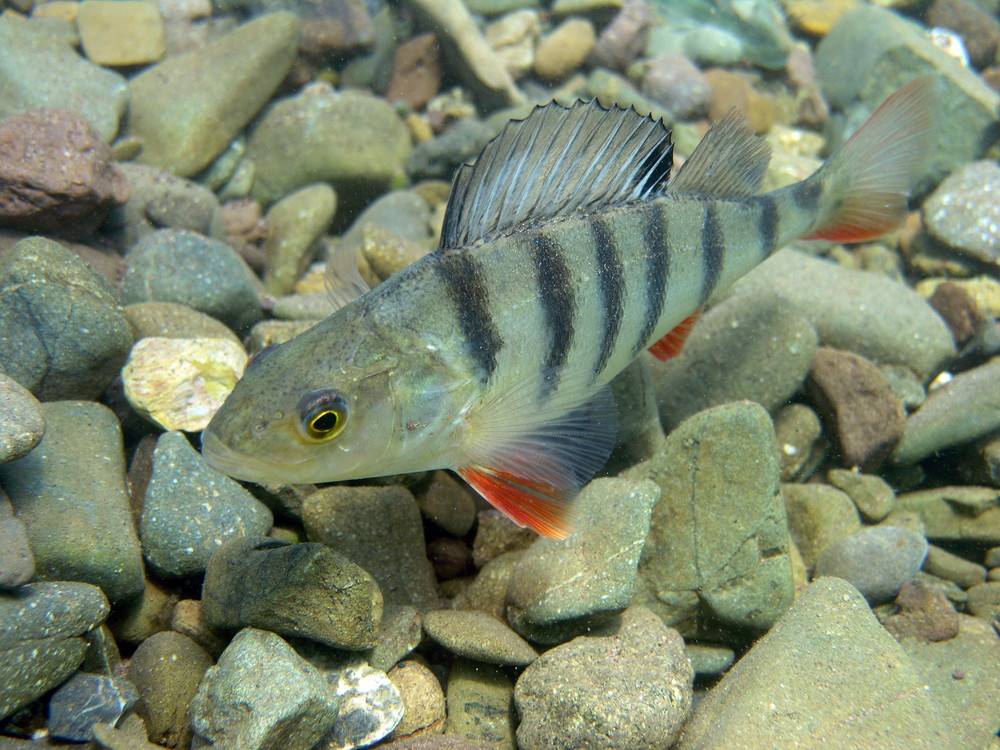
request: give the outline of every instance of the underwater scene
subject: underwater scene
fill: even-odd
[[[1000,750],[1000,0],[0,0],[0,749],[216,750],[766,750],[786,748]]]

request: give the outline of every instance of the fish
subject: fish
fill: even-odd
[[[572,498],[605,464],[615,444],[618,417],[609,382],[647,349],[662,360],[677,355],[705,303],[780,248],[799,238],[861,243],[892,230],[905,218],[909,190],[921,173],[933,133],[933,78],[924,76],[897,90],[810,178],[772,192],[759,193],[770,158],[769,147],[735,111],[715,122],[674,176],[671,134],[663,122],[627,109],[582,101],[568,107],[552,102],[507,125],[473,163],[457,169],[437,248],[290,341],[257,354],[202,434],[202,453],[210,466],[237,479],[259,483],[325,483],[442,469],[452,470],[510,519],[550,538],[566,538],[573,529]]]

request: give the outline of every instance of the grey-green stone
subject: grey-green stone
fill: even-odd
[[[854,502],[862,516],[869,522],[879,522],[891,513],[895,506],[895,493],[892,487],[879,476],[859,473],[844,469],[831,469],[827,475],[830,484],[845,492]]]
[[[42,400],[95,397],[106,388],[124,363],[132,342],[131,330],[122,314],[114,291],[104,279],[93,271],[75,254],[53,241],[38,236],[20,241],[0,259],[0,368]]]
[[[450,670],[446,689],[447,715],[445,735],[458,735],[468,739],[485,741],[498,750],[515,750],[514,684],[500,667],[459,658],[455,660]]]
[[[1000,263],[1000,209],[996,196],[1000,191],[1000,167],[993,161],[985,160],[964,165],[946,178],[925,202],[921,211],[929,234],[948,247],[985,263],[994,264]]]
[[[13,378],[0,374],[0,463],[21,458],[32,450],[44,436],[45,424],[40,403],[31,393]]]
[[[93,402],[59,401],[42,405],[48,429],[40,445],[25,458],[0,466],[0,481],[8,493],[17,515],[25,524],[39,577],[43,579],[82,581],[100,586],[112,602],[137,596],[144,590],[144,571],[139,541],[134,529],[125,477],[125,464],[121,432],[117,418],[107,407]]]
[[[697,705],[676,750],[710,747],[771,748],[781,746],[879,747],[885,750],[950,747],[950,739],[937,706],[924,688],[924,678],[892,636],[876,620],[864,599],[849,583],[835,578],[824,578],[810,585],[776,624]]]
[[[634,473],[651,478],[662,488],[662,497],[654,509],[650,531],[642,557],[636,602],[645,604],[669,624],[690,622],[701,610],[726,624],[761,629],[768,627],[789,607],[793,594],[792,570],[785,510],[779,491],[779,472],[773,426],[765,410],[760,405],[744,401],[709,409],[686,420],[668,436],[663,449],[645,466],[636,467]]]
[[[330,227],[336,207],[336,194],[327,184],[316,184],[301,189],[287,196],[272,206],[267,214],[268,236],[264,246],[265,260],[264,285],[268,292],[274,295],[289,294],[315,255],[317,243]]]
[[[221,206],[217,197],[204,186],[155,167],[132,163],[119,164],[127,179],[132,192],[130,198],[118,211],[115,223],[119,228],[121,245],[130,248],[140,239],[160,229],[184,229],[217,239],[224,239],[225,229]]]
[[[447,649],[460,656],[492,664],[522,666],[529,664],[539,656],[536,650],[501,621],[486,613],[472,610],[434,610],[423,614],[423,627],[429,636]]]
[[[295,61],[300,25],[299,19],[292,13],[277,13],[257,18],[200,48],[183,54],[170,56],[130,80],[131,100],[127,134],[141,137],[145,146],[138,160],[185,177],[193,176],[210,164],[268,101]]]
[[[820,484],[782,484],[782,493],[787,511],[788,529],[797,546],[807,568],[814,568],[822,550],[835,541],[850,535],[860,530],[861,524],[857,509],[848,495],[832,486]]]
[[[51,107],[78,111],[94,128],[105,142],[113,141],[129,100],[128,86],[121,75],[91,63],[74,50],[80,41],[74,25],[60,19],[22,19],[11,13],[0,18],[0,120],[41,107]]]
[[[935,373],[955,355],[955,348],[951,334],[944,322],[923,297],[905,285],[877,273],[850,269],[786,248],[736,282],[729,295],[750,294],[775,304],[792,303],[816,329],[821,345],[853,352],[877,362],[892,362],[906,365],[923,378]]]
[[[627,607],[633,596],[637,567],[649,529],[651,511],[661,495],[654,482],[619,478],[599,478],[587,485],[576,500],[574,510],[575,532],[566,539],[539,538],[521,556],[515,565],[509,584],[507,617],[514,629],[525,638],[542,643],[561,642],[581,633]]]
[[[122,283],[122,299],[125,304],[152,301],[181,303],[214,317],[238,332],[248,329],[262,317],[256,278],[244,260],[228,245],[190,231],[165,229],[146,236],[125,255],[126,269]]]
[[[237,538],[223,545],[211,558],[206,570],[202,594],[203,617],[209,626],[226,630],[248,627],[265,628],[284,635],[304,637],[338,648],[361,650],[375,645],[383,607],[383,599],[375,580],[358,566],[340,554],[320,544],[288,544],[265,537]]]
[[[388,604],[412,605],[420,609],[434,608],[439,604],[433,571],[426,555],[422,519],[412,494],[401,486],[384,487],[368,486],[355,487],[337,486],[322,489],[306,497],[303,504],[302,517],[309,539],[328,546],[357,564],[373,576],[378,583]]]
[[[139,302],[124,307],[124,314],[130,325],[136,341],[146,337],[159,337],[188,339],[197,338],[218,338],[227,339],[242,346],[242,342],[229,327],[212,317],[183,304],[167,302]]]
[[[267,205],[306,185],[318,182],[328,182],[346,201],[349,196],[354,208],[388,188],[393,180],[399,178],[412,147],[408,131],[391,106],[382,100],[358,94],[316,90],[278,101],[263,114],[249,141],[248,155],[258,167],[252,196]]]
[[[266,535],[274,522],[270,510],[232,479],[210,468],[181,432],[167,432],[159,437],[153,458],[152,474],[146,489],[140,524],[140,532],[146,559],[150,565],[162,575],[175,577],[196,575],[203,572],[213,553],[226,541],[238,537]]]
[[[1000,544],[1000,490],[986,487],[942,487],[903,494],[897,497],[897,511],[917,513],[923,522],[928,540],[966,542],[993,545]]]

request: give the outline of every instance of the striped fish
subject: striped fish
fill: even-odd
[[[614,444],[617,417],[608,382],[647,348],[662,359],[676,354],[705,301],[786,244],[801,237],[853,242],[874,238],[896,226],[905,214],[907,193],[929,145],[933,80],[922,77],[894,93],[825,165],[804,181],[767,194],[757,194],[770,157],[768,146],[735,113],[716,123],[673,179],[671,135],[662,123],[628,110],[581,102],[567,109],[553,102],[512,123],[455,177],[439,248],[291,341],[258,355],[203,434],[203,454],[212,466],[237,478],[262,483],[330,482],[443,468],[452,469],[511,519],[556,539],[571,533],[570,499],[604,464]]]

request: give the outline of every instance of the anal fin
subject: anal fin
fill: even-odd
[[[690,333],[703,310],[699,309],[689,316],[649,348],[650,353],[661,361],[666,361],[679,355]]]

